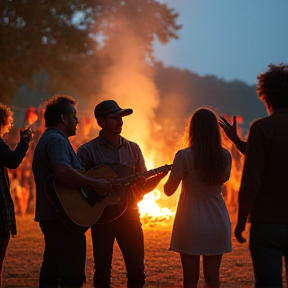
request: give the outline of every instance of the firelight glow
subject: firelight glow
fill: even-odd
[[[175,213],[171,211],[168,207],[161,207],[156,203],[161,199],[162,193],[157,189],[156,189],[151,192],[145,195],[143,199],[138,204],[139,209],[140,217],[143,220],[151,219],[153,222],[168,221],[172,219]],[[146,163],[148,170],[153,169],[154,165],[153,157],[146,157],[144,156],[146,160]],[[143,151],[145,156],[145,151]]]
[[[158,201],[161,197],[161,193],[159,190],[155,190],[145,195],[142,201],[138,203],[139,210],[141,218],[146,217],[152,217],[156,219],[161,219],[170,220],[171,218],[174,214],[170,209],[166,207],[162,208],[157,204],[157,199]]]

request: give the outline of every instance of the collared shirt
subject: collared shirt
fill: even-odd
[[[6,168],[15,169],[19,166],[25,156],[29,146],[25,141],[21,141],[17,146],[14,151],[10,149],[6,142],[0,137],[0,233],[2,234],[10,232],[12,235],[16,235],[16,224],[14,206],[12,198],[10,192],[10,186]]]
[[[276,110],[269,116],[257,120],[252,123],[249,133],[242,177],[239,195],[239,211],[250,211],[250,221],[253,222],[288,224],[288,211],[287,207],[288,203],[288,108]],[[245,223],[245,219],[240,219],[240,222]]]
[[[133,174],[147,171],[144,158],[139,145],[120,136],[120,144],[116,149],[107,141],[103,137],[99,136],[84,144],[79,147],[77,151],[77,155],[80,160],[82,165],[86,169],[84,170],[89,170],[103,163],[108,164],[120,164],[125,165],[133,169]]]
[[[114,147],[107,141],[101,136],[101,130],[100,132],[100,136],[80,146],[77,151],[77,155],[81,163],[85,170],[89,170],[103,164],[114,168],[118,166],[120,167],[117,174],[120,178],[130,175],[147,171],[144,158],[139,145],[120,136],[120,145],[116,148]],[[144,195],[135,195],[132,191],[128,195],[128,208],[137,209],[137,203]]]

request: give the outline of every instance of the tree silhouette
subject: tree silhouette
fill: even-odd
[[[1,101],[6,100],[13,96],[23,84],[33,85],[33,75],[45,70],[49,76],[48,87],[50,91],[63,91],[86,94],[91,93],[91,83],[87,82],[87,76],[92,72],[96,75],[92,80],[94,93],[105,67],[109,64],[109,60],[100,60],[103,48],[107,49],[113,45],[113,37],[115,33],[125,34],[127,27],[135,30],[143,46],[143,62],[147,57],[153,60],[152,42],[155,36],[164,44],[172,38],[177,38],[177,30],[182,28],[176,24],[178,15],[173,9],[169,9],[166,4],[162,4],[156,1],[143,0],[36,0],[1,0],[0,5],[0,37],[1,41],[0,60],[0,71]],[[119,27],[119,19],[125,19],[128,26]]]

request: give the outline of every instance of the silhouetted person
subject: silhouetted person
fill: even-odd
[[[26,154],[29,147],[29,143],[33,136],[31,129],[21,130],[20,133],[20,141],[15,149],[16,150],[11,150],[7,143],[3,139],[4,135],[9,132],[13,122],[13,114],[10,108],[6,105],[0,103],[0,286],[2,286],[2,276],[3,264],[10,237],[10,235],[16,235],[16,226],[14,206],[10,192],[10,185],[6,168],[15,169],[19,166]]]
[[[183,288],[196,288],[199,277],[200,256],[203,255],[203,265],[204,277],[207,287],[220,287],[220,280],[219,273],[222,256],[222,253],[232,252],[231,237],[231,225],[226,205],[222,196],[223,183],[229,179],[230,175],[232,160],[229,151],[223,148],[221,142],[221,137],[217,117],[213,111],[207,108],[200,108],[193,113],[189,124],[188,135],[188,147],[177,152],[174,159],[171,173],[168,180],[164,185],[164,191],[167,196],[173,196],[182,180],[181,194],[180,193],[174,222],[169,250],[180,253],[183,272]]]
[[[90,187],[103,195],[111,191],[109,182],[105,180],[97,180],[90,178],[79,172],[82,168],[68,138],[76,134],[76,129],[78,122],[76,104],[76,100],[67,95],[58,94],[52,97],[47,101],[44,116],[46,129],[39,141],[35,149],[33,161],[33,170],[36,186],[36,208],[35,221],[39,222],[41,230],[44,236],[45,247],[39,280],[39,287],[82,287],[85,277],[86,243],[85,232],[78,234],[73,233],[65,226],[57,212],[45,193],[45,183],[48,178],[53,175],[54,179],[64,185],[71,187],[71,198],[73,198],[73,187]]]
[[[257,92],[258,96],[264,103],[267,109],[269,116],[257,120],[252,123],[249,131],[242,178],[239,193],[239,202],[238,221],[235,230],[235,236],[240,243],[244,243],[247,240],[242,237],[242,233],[245,229],[245,226],[248,216],[251,223],[250,234],[250,244],[249,244],[255,276],[255,287],[282,287],[283,283],[282,276],[282,269],[283,257],[285,258],[286,278],[287,280],[288,266],[288,179],[287,181],[288,170],[288,65],[274,65],[270,64],[268,70],[258,75]]]
[[[112,263],[113,246],[116,239],[123,256],[127,273],[127,287],[132,288],[139,288],[144,287],[145,282],[144,263],[144,243],[142,227],[137,203],[142,199],[144,194],[153,190],[167,173],[162,173],[146,180],[145,186],[129,188],[126,210],[119,210],[114,220],[106,222],[106,221],[94,224],[91,229],[93,245],[93,252],[95,268],[94,275],[94,287],[110,287],[110,283]],[[98,124],[101,128],[99,136],[84,144],[78,148],[77,154],[86,170],[103,165],[107,165],[121,178],[143,172],[147,171],[144,158],[140,148],[137,144],[120,136],[123,124],[123,117],[133,113],[133,109],[121,109],[114,100],[104,100],[95,107],[94,114]],[[109,210],[112,220],[113,211],[118,211],[120,206],[115,205],[115,207]]]

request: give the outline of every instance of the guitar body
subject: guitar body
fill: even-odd
[[[120,187],[117,192],[111,193],[107,195],[100,195],[96,192],[92,190],[85,190],[81,188],[72,188],[57,181],[52,176],[47,179],[45,183],[45,192],[48,198],[55,207],[62,221],[69,230],[76,234],[83,234],[94,224],[104,224],[112,221],[118,218],[124,213],[127,208],[128,203],[127,198],[130,191],[130,186],[134,185],[136,179],[140,176],[146,177],[146,179],[158,173],[171,170],[172,165],[167,165],[141,173],[135,175],[131,175],[130,171],[125,171],[125,167],[119,165],[112,168],[104,164],[95,169],[85,172],[80,172],[87,176],[96,179],[109,179],[116,183],[117,187]],[[122,179],[117,179],[119,175]]]
[[[45,187],[45,192],[49,199],[55,207],[61,219],[69,230],[77,234],[85,233],[95,222],[102,224],[110,222],[119,217],[124,213],[127,207],[127,188],[120,189],[121,191],[105,195],[99,195],[93,191],[88,191],[88,198],[85,198],[80,188],[72,188],[57,181],[52,176],[46,180]],[[104,178],[107,179],[116,179],[117,175],[110,167],[103,165],[98,169],[85,172],[80,172],[87,176],[96,179]],[[89,197],[93,198],[93,204],[89,202]]]

